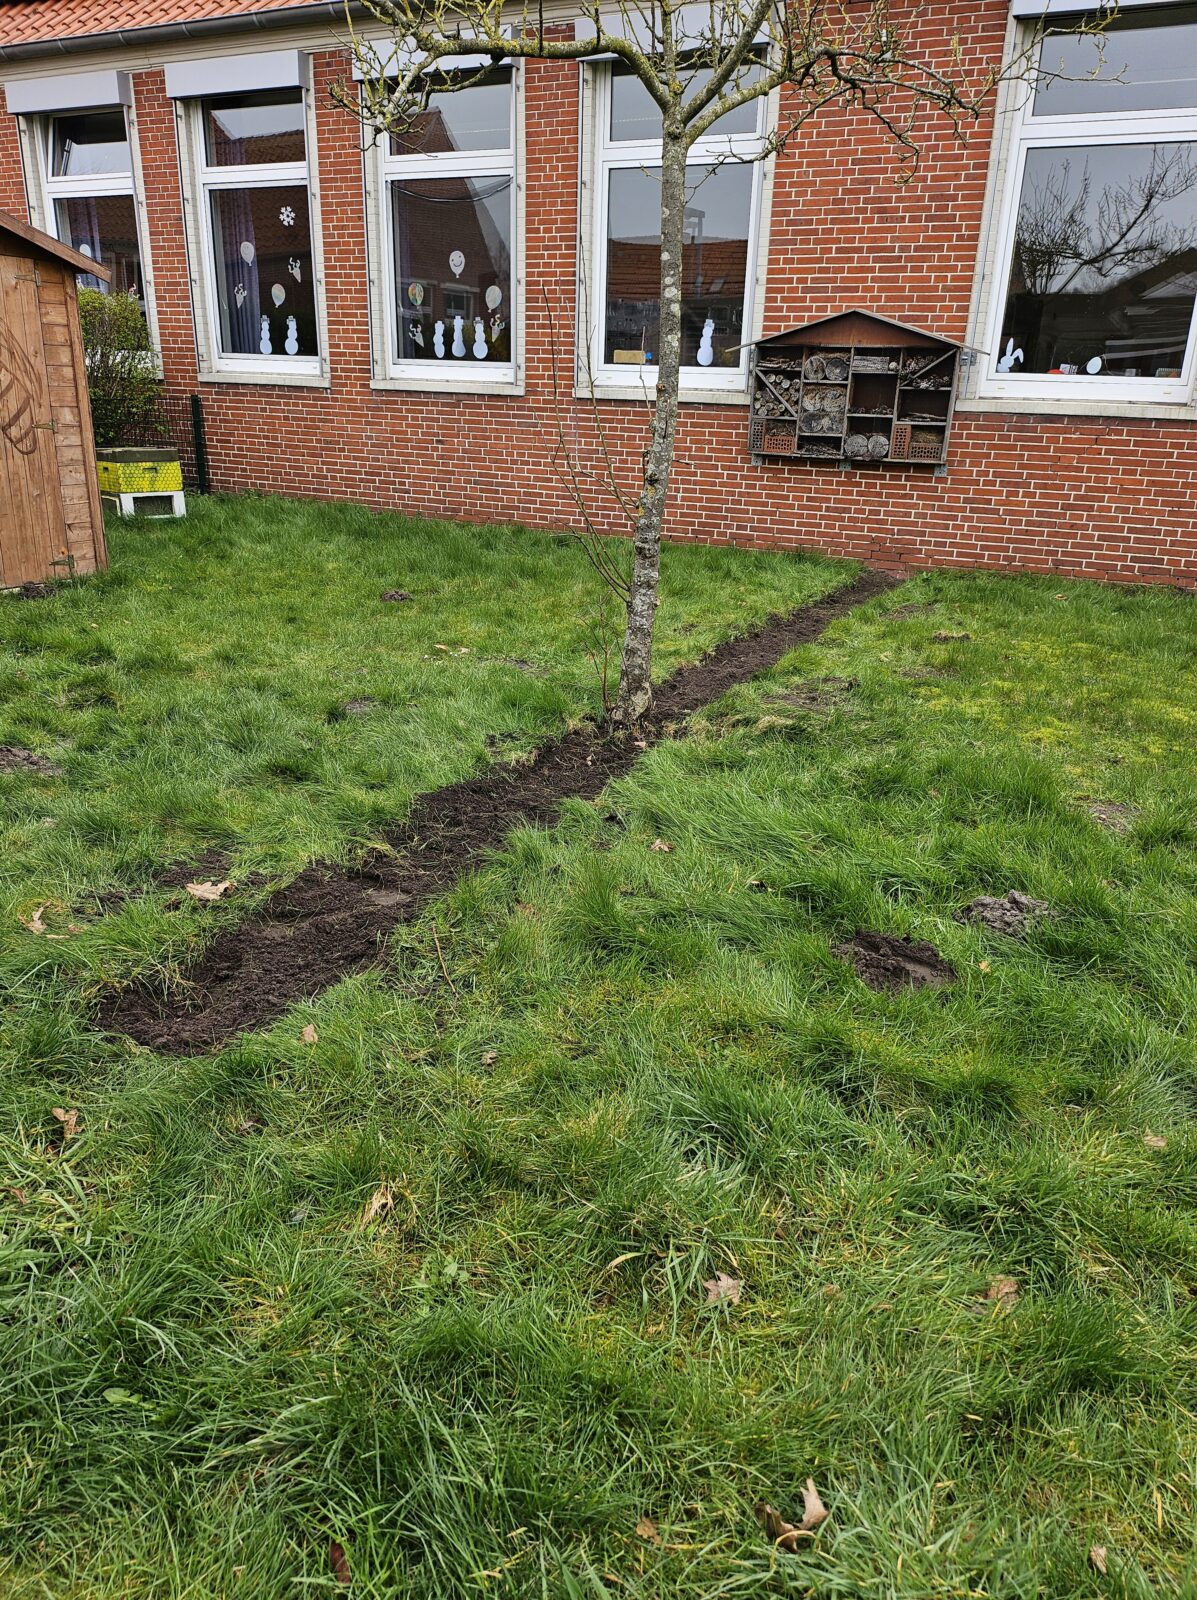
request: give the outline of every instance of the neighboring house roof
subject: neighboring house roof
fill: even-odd
[[[130,33],[143,29],[305,8],[310,0],[126,0],[115,6],[111,0],[0,0],[0,48],[25,45],[54,45],[66,39]]]
[[[4,211],[0,211],[0,246],[6,235],[16,238],[20,244],[62,260],[77,270],[108,281],[111,275],[109,269],[54,237]]]

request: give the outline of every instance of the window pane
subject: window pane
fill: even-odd
[[[298,185],[212,190],[210,197],[220,343],[224,354],[313,357],[319,354],[316,319],[307,189]]]
[[[483,180],[452,178],[391,183],[391,197],[397,304],[398,360],[511,362],[513,311],[511,271],[512,179],[508,177]]]
[[[610,139],[615,142],[657,140],[661,138],[661,112],[645,87],[626,64],[617,61],[611,68],[611,112]],[[726,114],[708,130],[710,134],[754,134],[758,128],[760,101],[752,101]],[[696,92],[711,79],[711,68],[695,69],[687,81],[687,94]],[[735,81],[742,88],[758,80],[762,70],[760,62],[753,62],[743,70]]]
[[[204,102],[204,115],[207,161],[210,166],[245,165],[305,161],[305,126],[302,93],[296,90],[263,91]]]
[[[499,68],[485,82],[464,90],[435,92],[430,97],[427,111],[419,117],[408,132],[391,136],[391,150],[397,154],[427,153],[480,150],[505,150],[511,147],[511,95],[512,73],[510,68]],[[457,73],[446,76],[459,79],[470,74]]]
[[[1162,144],[1033,149],[1027,155],[997,368],[999,372],[1108,374],[1154,378],[1177,376],[1184,362],[1197,287],[1197,144]]]
[[[691,167],[686,210],[686,237],[683,253],[683,310],[682,363],[686,365],[737,367],[741,358],[735,347],[742,343],[754,166],[728,163],[719,167]],[[660,267],[660,169],[629,168],[611,171],[609,190],[604,361],[621,365],[655,364],[657,359]]]
[[[131,159],[124,112],[120,109],[79,115],[55,117],[53,124],[52,172],[54,176],[82,176],[94,174],[127,173],[131,172]]]
[[[1041,116],[1197,107],[1197,5],[1179,5],[1138,12],[1134,16],[1115,19],[1100,37],[1080,34],[1051,36],[1042,41],[1039,63],[1044,71],[1062,76],[1037,88],[1033,112]]]
[[[98,261],[113,272],[108,285],[88,275],[80,275],[79,282],[86,287],[108,288],[111,292],[134,294],[141,301],[143,289],[134,202],[132,196],[77,197],[58,201],[55,206],[58,237],[86,256]]]

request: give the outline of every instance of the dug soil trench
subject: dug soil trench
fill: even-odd
[[[245,923],[217,935],[177,987],[167,992],[142,981],[111,995],[100,1005],[99,1026],[165,1053],[192,1054],[216,1047],[240,1032],[262,1028],[298,1001],[312,998],[348,974],[380,961],[384,937],[397,925],[409,921],[471,868],[502,846],[512,827],[554,824],[564,800],[595,798],[610,780],[626,773],[646,750],[694,711],[768,668],[795,647],[814,640],[836,619],[895,585],[897,579],[871,570],[833,595],[721,645],[700,662],[681,668],[657,688],[652,712],[635,739],[609,739],[597,728],[577,729],[543,747],[529,764],[490,767],[480,775],[419,797],[405,823],[384,836],[385,846],[351,868],[316,862],[275,893]]]

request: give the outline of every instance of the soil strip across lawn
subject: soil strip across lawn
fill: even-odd
[[[348,974],[378,962],[382,941],[396,925],[409,921],[481,859],[500,848],[512,828],[522,825],[552,826],[567,798],[594,799],[610,780],[628,772],[646,748],[667,736],[672,726],[738,684],[773,666],[787,651],[817,638],[834,620],[893,586],[899,580],[872,570],[838,592],[721,645],[700,662],[681,668],[656,689],[652,712],[635,738],[612,739],[595,727],[571,731],[546,746],[528,764],[491,767],[479,775],[417,798],[407,822],[385,836],[386,849],[373,852],[352,869],[316,862],[277,892],[245,923],[217,935],[178,987],[166,993],[144,980],[108,997],[100,1006],[99,1025],[164,1053],[193,1054],[217,1047],[238,1033],[267,1026],[294,1003],[316,996]]]

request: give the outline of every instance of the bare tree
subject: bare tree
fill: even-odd
[[[1000,63],[967,63],[958,40],[938,52],[922,43],[938,7],[914,3],[892,8],[888,0],[616,0],[579,0],[576,14],[585,25],[585,38],[545,22],[543,2],[518,8],[499,0],[360,0],[365,10],[391,37],[381,45],[353,31],[354,56],[364,79],[361,96],[342,88],[337,97],[375,131],[405,134],[428,109],[432,94],[462,90],[484,81],[489,66],[504,59],[579,60],[599,54],[621,61],[642,85],[661,114],[659,319],[655,403],[633,520],[633,561],[625,595],[626,619],[615,721],[629,727],[650,708],[653,632],[658,600],[661,542],[675,452],[683,330],[683,258],[687,217],[687,157],[694,143],[738,107],[777,94],[776,121],[754,160],[774,155],[816,114],[835,104],[863,113],[883,129],[897,150],[900,177],[910,177],[918,163],[920,120],[929,113],[944,118],[959,135],[976,119],[1003,72]],[[448,72],[437,65],[464,52],[487,59],[484,67]]]

